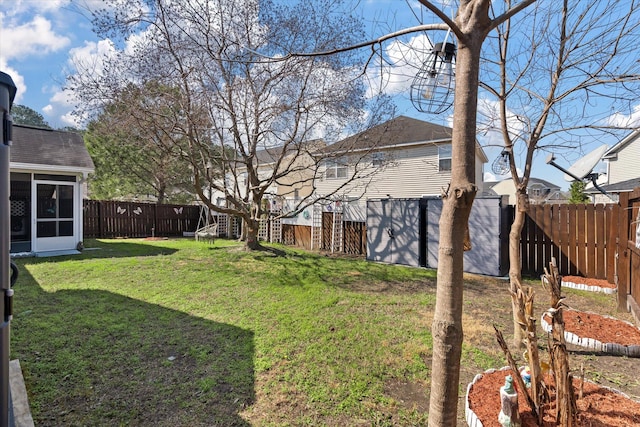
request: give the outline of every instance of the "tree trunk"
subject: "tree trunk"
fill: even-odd
[[[555,258],[553,258],[549,265],[549,270],[545,269],[545,277],[550,290],[551,302],[551,308],[546,312],[551,318],[552,332],[549,338],[549,348],[556,387],[556,424],[563,427],[572,427],[576,425],[576,420],[577,410],[573,385],[572,377],[569,366],[569,358],[564,335],[563,308],[561,290],[561,277],[559,276]]]
[[[157,196],[157,204],[162,205],[160,204],[164,204],[165,200],[166,192],[166,185],[161,185],[158,187]]]
[[[513,346],[518,349],[523,348],[524,331],[518,320],[518,303],[515,296],[521,287],[521,269],[520,246],[520,237],[524,224],[526,211],[528,207],[528,203],[526,197],[526,193],[516,187],[516,207],[514,220],[510,229],[509,238],[509,269],[510,291],[512,302],[513,324]]]
[[[245,220],[245,226],[243,230],[245,237],[245,250],[258,250],[263,249],[259,242],[258,236],[259,226],[259,221],[255,219]]]
[[[444,197],[444,202],[440,223],[439,251],[437,277],[436,304],[432,328],[433,346],[432,371],[429,416],[429,425],[435,427],[456,426],[461,352],[463,336],[462,323],[463,283],[463,257],[465,236],[470,212],[477,189],[475,185],[475,159],[477,96],[480,50],[484,36],[477,35],[468,39],[466,43],[459,41],[458,54],[456,62],[456,83],[454,105],[454,117],[452,137],[452,177],[450,187]]]

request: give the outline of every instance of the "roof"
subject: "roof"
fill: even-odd
[[[636,129],[604,153],[603,158],[604,159],[612,157],[616,154],[623,148],[630,143],[640,136],[640,129]]]
[[[265,164],[274,163],[283,156],[283,146],[277,146],[256,151],[255,156],[260,164]],[[315,140],[305,141],[299,144],[290,144],[288,147],[288,152],[284,154],[296,154],[301,150],[313,151],[325,146],[323,139],[313,139]]]
[[[394,148],[405,145],[411,145],[419,143],[451,142],[452,134],[451,128],[404,116],[398,116],[386,122],[344,139],[328,146],[324,152],[349,152],[363,150]],[[480,145],[476,142],[476,153],[485,164],[488,160]]]
[[[560,190],[561,186],[554,184],[542,179],[531,177],[530,177],[528,185],[529,185],[529,187],[535,184],[538,184],[550,189],[555,189]]]
[[[93,172],[94,164],[80,134],[73,132],[61,131],[13,124],[12,145],[10,151],[10,161],[13,167],[28,167],[34,169],[59,170],[85,172]]]
[[[636,188],[640,187],[640,178],[634,178],[632,179],[608,185],[604,185],[600,186],[601,189],[609,193],[616,193],[633,191]],[[585,193],[590,194],[595,194],[600,192],[595,188],[591,187],[584,190]]]
[[[452,133],[452,128],[442,126],[403,116],[399,116],[391,120],[349,137],[335,143],[326,148],[330,151],[349,151],[388,147],[419,142],[450,140]]]
[[[538,178],[530,177],[528,183],[528,188],[535,184],[540,185],[553,190],[560,190],[560,186]],[[496,182],[489,188],[493,189],[497,185],[503,183],[514,183],[511,177],[499,181]]]

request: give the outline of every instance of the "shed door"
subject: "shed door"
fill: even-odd
[[[49,181],[35,181],[35,223],[35,251],[46,251],[71,249],[75,247],[75,215],[76,209],[75,204],[77,187],[76,183],[72,183]]]

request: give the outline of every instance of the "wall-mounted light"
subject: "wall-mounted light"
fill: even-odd
[[[453,103],[453,91],[455,84],[455,75],[454,68],[456,48],[453,43],[438,43],[433,48],[425,60],[421,68],[414,78],[411,88],[410,94],[412,103],[417,110],[428,113],[437,114],[441,113],[449,109]]]

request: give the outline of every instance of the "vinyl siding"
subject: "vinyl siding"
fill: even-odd
[[[436,144],[422,145],[399,150],[385,150],[386,157],[391,162],[373,175],[370,183],[363,189],[365,183],[361,181],[353,183],[340,194],[357,197],[363,194],[366,199],[384,198],[390,195],[395,198],[413,198],[425,195],[439,195],[448,184],[451,177],[450,172],[439,173],[438,168],[438,150]],[[344,179],[325,179],[316,183],[318,193],[324,195],[329,194],[348,180]]]
[[[612,184],[637,178],[640,176],[640,172],[638,172],[638,163],[640,160],[640,138],[636,138],[618,151],[616,159],[609,159],[608,180],[608,184]]]

